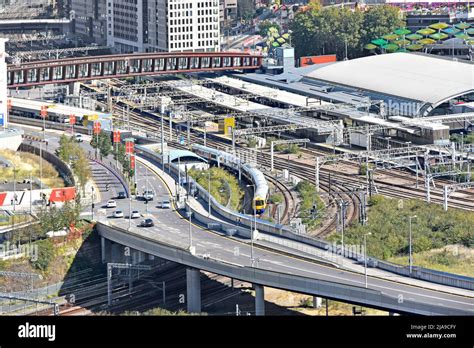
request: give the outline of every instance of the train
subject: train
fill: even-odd
[[[254,196],[252,202],[252,207],[257,215],[262,215],[266,210],[269,188],[267,181],[263,173],[253,166],[247,163],[242,163],[238,157],[223,151],[201,145],[196,144],[192,145],[192,150],[197,154],[211,162],[211,161],[225,166],[235,171],[239,171],[239,164],[242,174],[254,184]]]

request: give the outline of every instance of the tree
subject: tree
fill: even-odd
[[[119,145],[118,143],[118,151],[114,151],[114,159],[118,160],[121,164],[123,169],[123,173],[130,178],[134,176],[134,171],[130,166],[130,162],[129,157],[126,153],[125,149],[125,145],[120,143]]]
[[[400,18],[400,10],[390,6],[376,6],[364,12],[357,9],[353,11],[346,7],[322,7],[316,1],[310,5],[310,10],[298,13],[290,24],[292,35],[292,42],[295,48],[295,53],[297,57],[312,55],[337,54],[338,59],[346,58],[346,46],[348,59],[360,57],[365,54],[363,49],[364,45],[376,38],[389,33],[397,28],[405,26]]]
[[[398,8],[388,5],[376,6],[372,7],[365,13],[363,26],[361,34],[362,36],[362,45],[364,45],[375,39],[379,38],[392,32],[396,29],[405,26],[404,22],[401,18],[401,13]]]
[[[48,239],[37,242],[36,244],[38,247],[38,257],[34,260],[30,260],[33,267],[44,272],[48,269],[49,265],[54,258],[55,257],[54,248],[52,241]]]
[[[253,18],[253,17],[255,13],[255,5],[254,0],[239,0],[237,3],[237,17],[240,18],[247,20]]]
[[[63,134],[60,138],[59,142],[59,146],[56,152],[59,158],[64,162],[69,163],[69,162],[73,156],[77,153],[77,148],[76,150],[77,145],[72,138],[68,137],[67,136]]]
[[[73,170],[79,181],[79,184],[82,188],[84,193],[85,187],[85,186],[87,182],[91,176],[90,166],[89,165],[89,161],[86,157],[83,151],[81,150],[78,154],[77,158],[73,165]]]
[[[112,151],[112,143],[109,135],[104,132],[101,131],[98,136],[93,136],[90,143],[93,148],[97,148],[98,147],[100,152],[103,157],[107,157]]]
[[[272,22],[268,20],[264,20],[266,21],[261,22],[258,26],[259,29],[258,34],[264,37],[268,35],[268,32],[270,28],[274,28],[277,29],[278,32],[280,32],[281,28],[279,24],[275,22]]]

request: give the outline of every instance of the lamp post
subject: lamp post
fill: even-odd
[[[367,268],[367,236],[371,235],[370,231],[369,233],[365,234],[364,235],[364,254],[365,272],[365,288],[369,287],[368,286]]]
[[[91,186],[91,199],[92,203],[91,204],[91,208],[92,220],[94,220],[94,188],[95,187]]]
[[[131,192],[129,187],[129,219],[128,230],[132,229],[131,228],[131,224],[132,208],[132,197]]]
[[[13,183],[13,192],[14,190],[13,199],[13,211],[17,210],[16,209],[16,203],[17,199],[16,190],[16,177],[17,169],[16,164],[13,169],[14,178]]]
[[[192,212],[188,210],[187,215],[189,219],[189,250],[191,254],[194,254],[194,250],[192,238],[192,227],[191,222]]]
[[[208,175],[208,214],[210,217],[211,213],[211,169],[209,165],[208,172],[209,172]]]
[[[412,215],[414,216],[409,216],[409,270],[410,276],[412,273],[413,260],[412,255],[412,219],[417,218],[417,215]]]
[[[149,210],[148,212],[148,198],[147,198],[149,194],[148,183],[148,170],[146,166],[145,168],[146,185],[145,206],[146,204],[146,213],[148,214]]]
[[[30,195],[29,206],[30,216],[32,213],[32,172],[30,171],[29,181],[30,187]]]
[[[254,216],[254,222],[255,230],[252,229],[252,223],[250,223],[250,229],[251,247],[251,264],[253,267],[254,261],[254,255],[253,240],[254,232],[257,231],[256,224],[256,208],[252,198],[251,202],[253,208]],[[253,188],[255,192],[255,185],[253,184],[248,184],[247,187],[253,187]]]

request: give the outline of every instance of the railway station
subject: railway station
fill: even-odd
[[[344,240],[355,225],[363,231],[371,227],[369,216],[380,195],[398,200],[400,212],[413,200],[440,205],[443,212],[472,210],[472,145],[452,141],[453,135],[471,132],[474,115],[473,64],[419,54],[397,53],[295,68],[292,48],[283,48],[275,65],[257,53],[235,52],[148,52],[72,58],[10,64],[0,61],[3,122],[6,133],[18,127],[15,141],[38,148],[42,163],[46,157],[63,164],[81,197],[81,215],[97,226],[100,261],[111,275],[114,267],[130,269],[126,280],[130,294],[134,283],[139,283],[130,270],[145,270],[152,260],[185,266],[187,303],[176,307],[192,313],[202,313],[201,275],[206,272],[231,279],[241,279],[255,289],[255,315],[265,315],[264,286],[310,294],[316,307],[325,298],[376,308],[390,313],[415,314],[470,314],[461,304],[449,307],[424,298],[426,291],[441,293],[445,286],[455,288],[450,296],[464,295],[473,284],[457,275],[393,264],[384,259],[366,256],[367,232],[361,249]],[[89,106],[90,110],[52,100],[51,94],[31,93],[31,99],[22,98],[24,90],[68,85],[66,100]],[[410,284],[417,284],[416,306],[391,301],[393,296]],[[390,282],[395,275],[402,285],[386,294],[371,298],[379,283]],[[113,308],[121,290],[108,278],[106,308]],[[66,133],[74,127],[77,136],[69,137],[67,152],[58,139],[61,132]],[[90,167],[89,181],[81,182],[85,174],[76,168],[78,161]],[[44,149],[41,139],[31,136],[41,129],[51,140]],[[4,196],[13,198],[19,189],[15,185]],[[331,270],[322,279],[313,276],[326,268]],[[68,231],[47,231],[70,237],[72,229]],[[130,247],[131,256],[121,254],[121,247]],[[15,210],[17,206],[3,205],[2,210]],[[341,284],[326,279],[337,276]],[[129,298],[123,308],[135,301]],[[28,192],[25,182],[21,189]]]

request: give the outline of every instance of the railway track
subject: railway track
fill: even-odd
[[[425,180],[421,175],[417,180],[412,173],[407,173],[394,169],[376,169],[375,174],[374,183],[379,192],[387,196],[398,198],[416,198],[423,199],[426,197]],[[470,210],[474,210],[474,196],[471,190],[456,190],[456,195],[449,198],[449,206],[461,209]],[[331,172],[335,174],[338,180],[345,181],[349,180],[356,181],[365,186],[365,178],[348,174],[343,168],[339,169],[320,168],[320,173],[326,173]],[[443,190],[436,188],[430,188],[431,203],[443,204]],[[358,169],[360,164],[346,160],[344,161],[339,161],[338,165],[345,166],[349,169]],[[328,154],[314,149],[305,149],[304,151],[309,153],[313,156],[323,156]],[[441,186],[454,184],[448,180],[438,179],[435,181]],[[406,184],[399,184],[393,182],[393,178],[398,178],[408,183]],[[300,163],[302,166],[306,166],[306,168],[314,170],[311,166]],[[386,176],[386,178],[382,178],[379,176]],[[459,195],[465,195],[460,198]]]
[[[333,197],[329,199],[329,205],[335,205],[336,202],[341,200],[349,203],[345,219],[346,225],[358,219],[359,215],[359,197],[355,195],[352,189],[346,187],[346,185],[334,181],[329,184],[329,177],[325,183],[325,177],[323,176],[319,186]],[[160,130],[160,126],[152,118],[143,116],[136,112],[130,110],[130,124],[135,126],[140,129],[154,133]],[[337,227],[337,220],[334,214],[329,223],[325,223],[322,227],[316,230],[313,234],[322,237],[331,233]],[[257,152],[257,163],[262,166],[268,168],[270,167],[270,155],[263,152]],[[291,173],[301,179],[312,181],[314,180],[314,174],[309,174],[305,172],[292,170]],[[220,142],[208,137],[206,141],[207,145],[219,149],[224,150],[228,147]],[[288,166],[285,160],[275,158],[274,163],[274,167],[278,169],[286,169]],[[203,139],[191,131],[190,137],[192,143],[202,143]],[[290,199],[290,194],[287,187],[279,182],[280,186],[285,186],[285,189],[281,188],[286,199]],[[169,129],[168,122],[164,122],[164,130],[165,136],[169,136]],[[182,145],[173,140],[173,147],[185,149],[188,146]],[[291,209],[285,209],[284,220],[288,222]],[[177,139],[179,135],[177,131],[173,129],[172,133],[173,139]],[[293,203],[293,215],[296,211],[296,207]],[[266,175],[267,179],[273,180],[271,176]],[[291,168],[296,168],[294,164],[290,163]],[[117,107],[116,111],[118,112],[122,110]],[[285,206],[290,206],[289,200]],[[333,206],[330,210],[336,210]]]
[[[349,203],[346,219],[348,224],[357,220],[359,216],[359,207],[360,201],[355,192],[367,184],[366,179],[359,176],[354,176],[337,170],[326,168],[320,168],[320,188],[328,194],[328,210],[335,211],[337,202],[342,200]],[[380,194],[396,198],[415,198],[424,199],[425,195],[424,189],[409,187],[374,178],[374,184]],[[313,182],[315,174],[314,166],[294,161],[289,163],[276,157],[274,167],[278,169],[285,169],[290,167],[292,175]],[[160,116],[147,116],[131,110],[129,123],[138,128],[156,133],[161,127],[157,122]],[[474,205],[474,200],[450,196],[449,206],[472,211]],[[325,236],[335,229],[337,222],[335,216],[330,223],[317,230],[314,234],[320,236]],[[439,204],[443,203],[443,193],[434,188],[431,192],[431,202]],[[224,150],[228,145],[223,145],[222,140],[217,141],[208,135],[207,144],[216,148]],[[270,155],[265,152],[258,152],[258,163],[269,167]],[[390,175],[415,183],[416,179],[412,175],[390,171]],[[191,142],[202,143],[202,138],[196,134],[193,129],[190,136]],[[304,149],[314,155],[326,155],[328,153],[313,149]],[[169,137],[169,130],[168,121],[163,122],[165,136]],[[359,164],[349,161],[340,161],[339,163],[353,167]],[[290,210],[285,209],[285,222],[289,219]],[[177,139],[178,134],[176,130],[172,130],[173,139]],[[116,113],[123,110],[114,105]],[[173,140],[173,146],[180,147],[177,142]],[[285,199],[289,199],[288,194],[284,193]],[[465,194],[469,194],[468,190]]]

